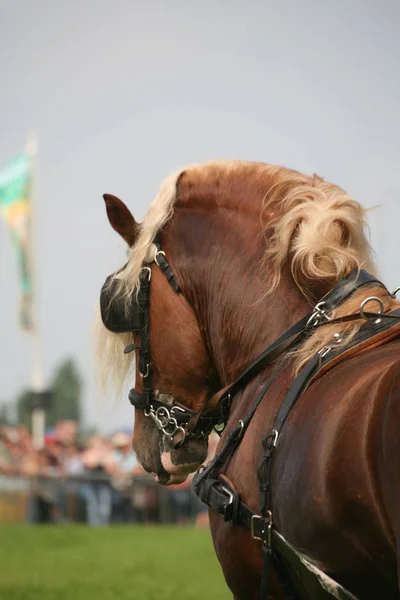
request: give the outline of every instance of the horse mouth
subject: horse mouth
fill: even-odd
[[[179,484],[185,481],[189,475],[197,470],[206,459],[208,447],[207,440],[202,439],[192,439],[185,443],[180,448],[164,448],[161,454],[161,463],[164,471],[170,476],[168,480],[164,482],[165,477],[157,476],[157,480],[163,485]]]
[[[178,485],[184,482],[188,478],[189,473],[179,475],[175,474],[165,473],[164,472],[159,474],[153,474],[157,483],[158,484],[167,487],[171,485]]]

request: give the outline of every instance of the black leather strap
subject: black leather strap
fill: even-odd
[[[313,310],[294,325],[271,345],[253,360],[225,392],[224,396],[233,395],[258,373],[269,364],[273,362],[287,350],[298,342],[307,330],[312,316],[317,313]],[[328,314],[347,299],[351,295],[357,290],[367,285],[377,285],[386,288],[376,277],[363,270],[355,270],[342,280],[316,305],[323,306],[323,310]],[[343,317],[336,320],[328,320],[318,323],[319,326],[330,323],[341,322],[361,319],[358,313],[347,318]]]
[[[155,261],[157,265],[164,274],[172,288],[176,293],[180,293],[180,289],[172,270],[170,266],[165,257],[164,253],[160,250],[156,256]]]
[[[201,484],[209,477],[214,475],[220,467],[222,467],[230,458],[240,443],[246,430],[254,415],[257,409],[269,388],[277,377],[284,363],[277,365],[277,366],[264,384],[256,397],[250,410],[247,414],[245,418],[235,425],[230,432],[222,448],[206,467],[196,473],[193,479],[193,486],[196,492],[199,496]]]
[[[181,293],[181,291],[175,277],[173,272],[166,258],[165,254],[162,250],[159,236],[158,233],[154,239],[154,243],[157,248],[157,253],[155,259],[154,259],[157,265],[166,277],[173,290],[177,293]]]
[[[172,409],[178,407],[179,409],[174,411],[174,417],[179,425],[187,423],[190,419],[194,418],[197,414],[196,412],[188,408],[177,402],[170,404],[155,397],[152,389],[146,390],[139,392],[134,389],[131,389],[128,395],[130,403],[136,408],[149,410],[151,405],[155,411],[156,410],[161,407],[166,408],[170,411]]]
[[[345,277],[324,297],[321,300],[318,304],[324,303],[324,310],[331,311],[336,307],[343,303],[348,297],[361,287],[375,285],[382,287],[387,290],[386,286],[373,275],[364,270],[356,269],[352,271]]]
[[[150,406],[152,402],[152,390],[145,391],[139,392],[132,388],[129,392],[128,397],[131,404],[136,408],[145,410],[149,410]]]

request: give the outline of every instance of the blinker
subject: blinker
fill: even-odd
[[[106,280],[101,290],[100,299],[100,308],[101,316],[104,326],[109,330],[115,333],[134,332],[140,332],[144,326],[145,316],[145,312],[139,299],[139,303],[133,295],[129,309],[127,310],[124,304],[124,300],[117,294],[119,284],[118,280],[114,278],[114,275],[110,275]],[[134,349],[133,347],[129,352]]]

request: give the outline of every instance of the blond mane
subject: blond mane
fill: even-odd
[[[311,178],[299,173],[286,170],[264,198],[263,209],[270,217],[264,228],[272,231],[264,258],[272,268],[272,284],[266,294],[272,293],[279,285],[284,264],[289,263],[294,281],[306,297],[310,297],[307,284],[327,282],[331,287],[354,269],[364,269],[377,277],[377,269],[367,235],[368,229],[366,216],[368,211],[341,189],[315,175]],[[293,354],[295,375],[321,349],[334,341],[334,333],[344,341],[337,346],[349,344],[365,322],[361,320],[356,322],[328,325],[314,331]],[[382,300],[385,312],[400,305],[384,288],[379,286],[358,291],[335,311],[336,318],[358,312],[363,298],[375,296]],[[378,310],[378,304],[371,303],[367,310]]]
[[[134,246],[130,249],[126,268],[114,276],[121,283],[116,289],[116,295],[120,297],[126,309],[133,295],[139,293],[140,281],[139,277],[143,264],[153,260],[156,250],[153,240],[157,233],[172,215],[175,200],[178,179],[183,171],[179,170],[165,179],[162,183],[141,224],[138,238]],[[96,351],[96,378],[105,390],[109,382],[114,385],[117,395],[121,393],[124,383],[129,374],[133,376],[134,358],[134,353],[124,354],[124,349],[132,340],[132,335],[128,333],[115,333],[107,330],[103,324],[98,307],[95,322],[94,332]]]
[[[126,269],[116,276],[121,281],[117,293],[127,304],[139,289],[139,276],[143,264],[153,260],[156,248],[153,242],[155,235],[172,216],[176,199],[178,181],[182,174],[196,171],[198,176],[207,178],[209,167],[220,169],[225,177],[234,176],[235,171],[248,169],[250,177],[256,170],[260,178],[268,176],[264,199],[259,209],[263,230],[270,233],[264,259],[272,267],[273,281],[266,294],[270,294],[278,287],[284,265],[289,262],[294,281],[306,296],[308,284],[317,281],[333,285],[353,269],[365,269],[376,275],[376,269],[367,236],[366,210],[340,188],[316,176],[310,177],[294,171],[261,163],[251,163],[243,161],[220,161],[200,165],[192,165],[176,172],[165,179],[144,218],[137,241],[130,251]],[[99,315],[96,320],[98,361],[100,380],[104,386],[111,379],[119,390],[132,367],[132,353],[124,356],[123,349],[131,339],[130,334],[115,334],[105,330]],[[322,328],[312,334],[295,354],[294,366],[297,371],[321,348],[331,341],[334,333],[345,334],[348,341],[361,327],[362,321],[355,324],[341,324]],[[362,299],[370,295],[376,295],[382,298],[386,310],[399,305],[381,288],[374,290],[361,291],[337,309],[337,316],[356,311]],[[271,175],[274,182],[271,187]]]

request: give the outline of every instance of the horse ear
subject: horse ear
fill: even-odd
[[[110,223],[114,230],[118,232],[131,248],[133,246],[137,238],[139,231],[139,227],[131,213],[124,203],[118,198],[110,194],[104,194],[103,196],[106,206],[107,215]]]

